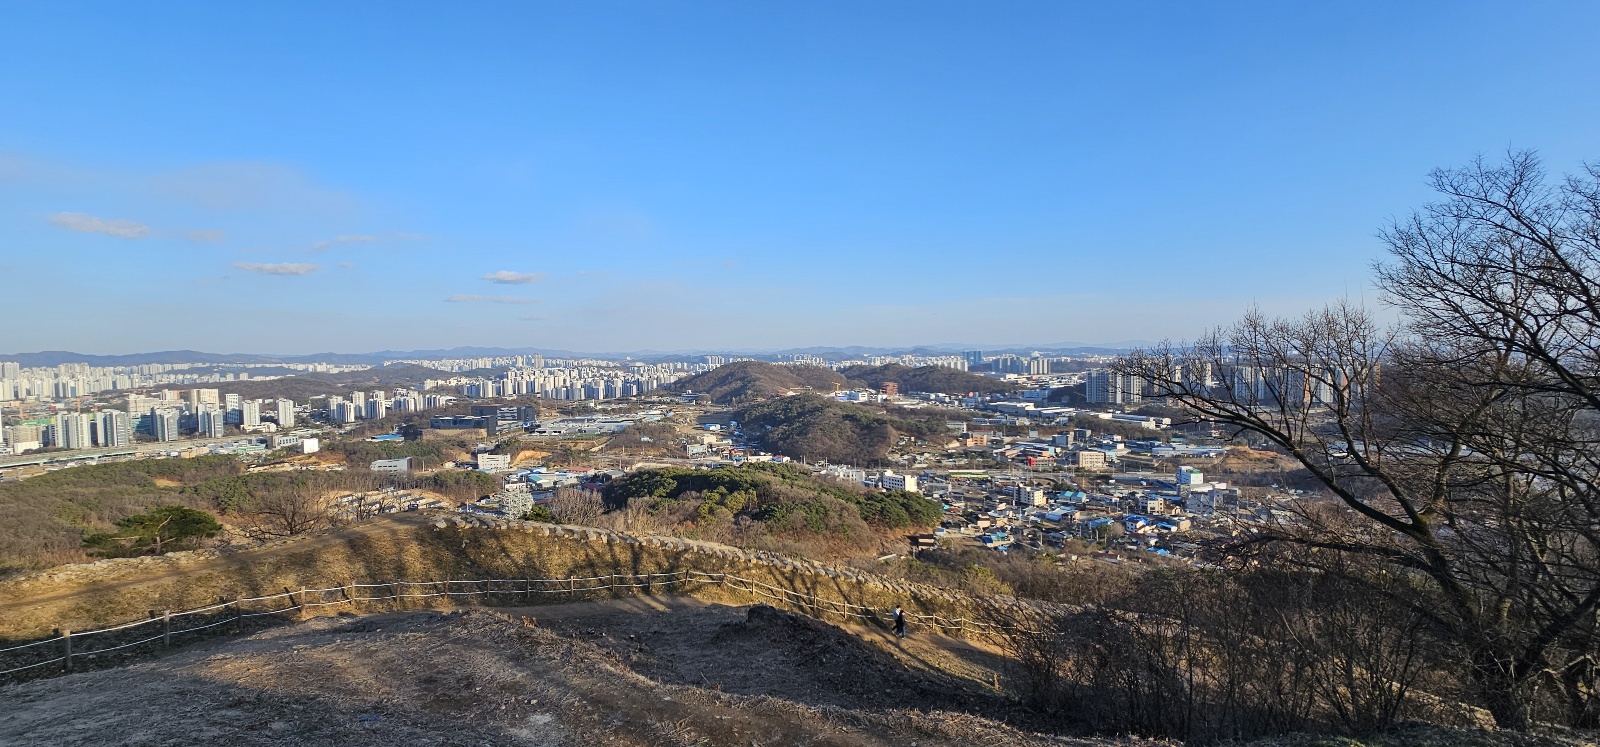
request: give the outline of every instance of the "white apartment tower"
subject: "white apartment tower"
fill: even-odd
[[[102,447],[122,447],[130,445],[132,436],[131,419],[127,412],[112,410],[101,410],[95,414],[95,436],[98,445]]]
[[[1138,378],[1102,368],[1089,371],[1086,376],[1085,392],[1087,401],[1092,404],[1136,404],[1142,401],[1142,383]]]
[[[57,416],[55,420],[55,446],[70,449],[84,449],[92,446],[90,425],[91,420],[89,415],[81,413],[64,413]]]
[[[205,405],[221,405],[219,389],[211,388],[197,388],[186,391],[189,408],[197,413]]]
[[[152,433],[158,441],[176,441],[180,439],[180,412],[174,408],[158,408],[153,411],[151,415]]]
[[[352,423],[356,421],[362,410],[355,403],[342,401],[333,404],[332,413],[336,422],[347,423]]]
[[[224,434],[225,412],[215,406],[203,406],[197,414],[197,421],[199,436],[205,438],[222,438]]]
[[[279,428],[289,428],[294,426],[294,415],[295,403],[290,399],[278,399],[276,402],[276,417]]]

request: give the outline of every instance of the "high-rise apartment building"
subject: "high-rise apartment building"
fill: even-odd
[[[364,415],[363,408],[358,408],[354,402],[343,402],[334,403],[333,412],[334,419],[338,422],[345,423],[352,423]]]
[[[236,425],[242,425],[243,420],[242,403],[242,399],[241,395],[229,393],[223,396],[226,423]]]
[[[190,410],[197,412],[205,405],[211,405],[216,406],[221,404],[219,390],[212,388],[197,388],[186,391],[186,398]]]
[[[1101,368],[1089,371],[1086,375],[1085,382],[1086,400],[1092,404],[1112,404],[1117,405],[1136,404],[1142,401],[1143,382],[1136,377]]]
[[[151,414],[152,433],[158,441],[176,441],[181,438],[180,429],[180,411],[174,408],[157,408]]]
[[[55,433],[53,445],[61,448],[72,449],[83,449],[92,447],[91,430],[91,420],[89,415],[82,413],[64,413],[56,416],[54,427]]]
[[[17,424],[17,425],[5,427],[6,436],[4,440],[14,454],[18,454],[24,451],[41,448],[44,444],[45,436],[43,427],[35,424]]]
[[[295,418],[295,403],[290,399],[277,399],[275,405],[275,412],[277,423],[280,428],[290,428],[294,426]]]
[[[254,400],[249,400],[241,403],[241,426],[247,428],[253,428],[260,425],[261,407],[261,402]]]
[[[130,445],[132,441],[132,423],[129,413],[115,410],[102,410],[94,414],[95,440],[100,447],[122,447]]]
[[[225,433],[225,412],[215,405],[208,405],[201,408],[197,414],[197,427],[198,435],[203,438],[222,438]]]

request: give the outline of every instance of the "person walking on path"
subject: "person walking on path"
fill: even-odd
[[[906,622],[904,610],[897,605],[893,611],[894,634],[901,639],[906,637]]]

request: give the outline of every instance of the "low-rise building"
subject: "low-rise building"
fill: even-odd
[[[887,490],[897,490],[914,493],[919,493],[917,478],[911,475],[899,475],[890,470],[885,470],[880,477],[880,486]]]
[[[1106,468],[1108,462],[1106,452],[1095,449],[1084,449],[1072,453],[1069,457],[1079,469],[1090,469],[1097,470]]]
[[[405,458],[376,460],[370,463],[370,468],[372,472],[405,473],[410,472],[413,468],[413,460],[410,456]]]

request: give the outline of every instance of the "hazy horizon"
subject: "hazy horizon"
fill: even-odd
[[[783,348],[717,348],[713,347],[666,349],[576,350],[538,346],[459,346],[444,348],[385,349],[381,350],[331,349],[298,353],[264,350],[196,350],[185,348],[162,350],[132,350],[124,352],[104,352],[92,350],[64,350],[0,351],[0,360],[59,353],[100,358],[137,357],[189,352],[218,357],[311,358],[320,355],[349,356],[371,356],[383,354],[450,353],[460,352],[464,355],[482,355],[473,351],[500,351],[494,354],[531,354],[535,351],[603,357],[628,356],[678,356],[716,354],[739,355],[762,355],[795,354],[813,350],[842,351],[875,351],[867,354],[884,354],[919,350],[955,354],[971,350],[992,353],[1005,351],[1048,350],[1124,350],[1156,343],[1143,340],[1125,340],[1105,343],[1062,342],[1045,344],[1001,343],[939,343],[898,346],[846,345],[837,346],[823,345]]]

